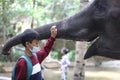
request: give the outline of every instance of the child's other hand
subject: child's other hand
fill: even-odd
[[[55,38],[57,34],[57,30],[56,26],[52,26],[50,30],[51,31],[51,35],[54,39]]]

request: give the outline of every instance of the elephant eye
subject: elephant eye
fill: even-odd
[[[93,15],[94,13],[94,18],[101,19],[105,17],[107,9],[107,1],[105,0],[96,0],[95,4],[94,5],[94,11]]]

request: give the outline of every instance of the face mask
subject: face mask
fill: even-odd
[[[39,47],[34,46],[32,50],[31,48],[30,51],[33,53],[37,53],[39,51]]]
[[[39,51],[39,47],[34,46],[32,47],[34,48],[29,50],[31,51],[33,55],[37,57],[36,53]]]

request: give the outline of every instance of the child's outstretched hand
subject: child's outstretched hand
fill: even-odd
[[[56,26],[52,26],[50,30],[51,31],[51,35],[54,39],[55,38],[57,34],[57,30]]]

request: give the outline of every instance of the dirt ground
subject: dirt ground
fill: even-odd
[[[102,68],[98,67],[100,68],[92,67],[87,67],[85,70],[85,80],[120,80],[120,69],[106,68]],[[61,80],[61,77],[59,69],[48,69],[43,71],[44,75],[44,79],[47,80]],[[73,80],[73,70],[74,72],[73,68],[70,68],[68,74],[68,80]],[[3,73],[5,74],[1,73],[0,72],[0,76],[5,76],[10,77],[11,75],[11,73]]]
[[[85,69],[85,80],[120,80],[120,68],[106,67],[101,67],[87,66]],[[47,69],[43,70],[44,78],[46,80],[61,80],[61,74],[59,68],[58,70],[58,65],[55,63],[47,63],[47,66],[49,66],[49,69]],[[6,73],[0,73],[0,77],[3,76],[7,77],[11,77],[11,70],[10,69],[13,67],[5,67],[5,69],[8,69],[8,72]],[[68,80],[73,80],[74,69],[73,66],[69,69],[68,76]],[[120,62],[119,65],[117,63],[117,67],[118,66],[120,66]],[[105,65],[110,66],[108,63]],[[8,65],[10,66],[10,64]]]
[[[85,80],[120,80],[120,75],[119,77],[120,73],[120,70],[116,69],[101,68],[89,67],[90,68],[86,68],[85,73]],[[45,80],[61,80],[60,71],[57,69],[53,69],[55,70],[45,70],[44,72],[44,76]],[[73,80],[73,71],[75,71],[71,68],[68,73],[68,80]]]

